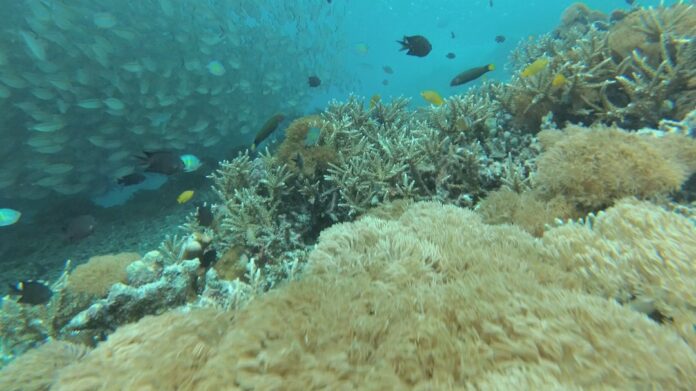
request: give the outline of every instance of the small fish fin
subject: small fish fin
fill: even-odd
[[[152,155],[152,153],[144,151],[143,152],[144,155],[134,155],[134,156],[138,161],[138,163],[143,164],[148,164],[149,162],[149,160]]]

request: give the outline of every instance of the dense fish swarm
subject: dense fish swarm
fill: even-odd
[[[4,166],[0,175],[0,190],[6,198],[39,199],[54,195],[97,194],[120,178],[133,172],[137,163],[133,156],[145,150],[168,150],[221,157],[214,146],[251,135],[264,120],[279,109],[292,114],[305,104],[309,96],[304,76],[310,71],[330,75],[329,62],[314,57],[339,48],[340,34],[316,34],[323,37],[321,43],[311,43],[312,51],[305,50],[309,42],[294,37],[303,30],[324,28],[317,21],[328,17],[326,8],[301,1],[267,7],[266,1],[219,1],[211,2],[160,0],[137,2],[75,0],[70,2],[54,1],[1,2],[0,13],[5,16],[0,37],[0,106],[3,140],[0,150]],[[299,11],[313,14],[306,18],[294,18]],[[321,24],[336,29],[336,23]],[[275,55],[259,57],[259,52]]]

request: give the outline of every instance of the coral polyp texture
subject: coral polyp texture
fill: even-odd
[[[256,300],[234,315],[211,310],[175,311],[125,326],[79,361],[62,369],[51,387],[56,390],[127,389],[159,389],[202,390],[249,388],[303,390],[322,387],[336,389],[404,389],[501,387],[519,380],[533,389],[610,387],[621,390],[646,386],[667,389],[688,389],[696,386],[696,353],[672,329],[655,323],[640,312],[599,295],[579,291],[596,284],[573,270],[563,270],[574,254],[558,252],[567,242],[561,235],[544,244],[514,226],[486,226],[474,212],[432,203],[415,203],[392,221],[368,216],[355,223],[337,224],[323,232],[301,279],[288,283]],[[611,225],[630,225],[634,215],[622,206],[609,211],[615,219]],[[625,242],[625,250],[638,250],[651,242],[647,237],[640,242]],[[666,226],[680,230],[679,218],[667,217]],[[669,286],[680,281],[675,276],[658,281]],[[594,241],[589,238],[580,242],[598,251],[612,251],[593,247]],[[678,255],[681,250],[672,249],[665,256]]]
[[[597,210],[610,205],[615,201],[626,196],[637,196],[643,198],[665,195],[680,188],[683,183],[696,171],[696,139],[687,136],[675,134],[666,134],[659,136],[631,133],[615,128],[604,127],[586,128],[571,126],[561,132],[553,130],[542,131],[539,135],[544,150],[537,160],[538,171],[536,177],[537,184],[549,197],[561,195],[581,209]]]
[[[543,239],[548,258],[585,280],[583,284],[589,292],[613,299],[648,315],[655,320],[672,328],[688,342],[692,349],[696,352],[696,293],[693,289],[696,278],[696,227],[694,221],[646,202],[639,202],[634,199],[626,199],[606,211],[551,230]]]

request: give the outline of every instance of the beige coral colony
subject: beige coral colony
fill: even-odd
[[[321,69],[331,75],[330,65],[304,58],[307,44],[279,35],[261,38],[260,23],[282,24],[302,8],[309,19],[337,17],[354,5],[340,0],[269,7],[262,1],[157,1],[121,2],[113,12],[93,1],[25,1],[0,5],[6,24],[17,30],[0,42],[0,108],[4,124],[23,124],[22,131],[1,146],[0,190],[34,200],[78,194],[104,186],[101,177],[117,178],[132,171],[133,150],[186,150],[196,153],[230,139],[229,128],[252,138],[257,118],[272,118],[283,138],[274,146],[238,150],[208,170],[209,202],[192,210],[159,246],[146,253],[96,254],[48,282],[52,293],[46,304],[30,305],[8,295],[0,311],[0,391],[404,390],[696,390],[696,9],[690,1],[643,7],[639,1],[615,2],[621,9],[605,14],[578,2],[567,7],[554,31],[511,43],[505,83],[492,76],[431,105],[415,105],[410,99],[348,96],[308,115],[295,115],[309,99],[307,83],[287,83],[286,76]],[[368,47],[326,34],[325,50],[341,47],[369,59]],[[282,62],[252,56],[256,49],[286,56]],[[505,1],[474,2],[492,12],[501,11]],[[154,39],[150,55],[144,55],[140,34]],[[198,20],[213,21],[214,28],[191,30]],[[226,22],[222,16],[233,13],[251,23]],[[304,22],[295,27],[305,32],[323,28]],[[98,69],[76,66],[87,57]],[[172,60],[176,46],[186,47]],[[93,24],[89,34],[79,24]],[[282,103],[285,116],[275,114]]]

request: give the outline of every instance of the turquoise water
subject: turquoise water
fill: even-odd
[[[358,84],[352,92],[367,97],[377,93],[384,97],[395,96],[413,97],[416,104],[420,102],[419,92],[425,89],[435,89],[445,96],[461,93],[467,89],[477,85],[480,81],[457,87],[448,87],[452,76],[465,69],[490,63],[495,64],[498,69],[487,77],[493,80],[507,80],[511,74],[505,68],[510,51],[523,39],[548,33],[558,25],[562,12],[575,1],[532,1],[496,0],[491,8],[487,0],[467,1],[345,1],[333,1],[332,5],[345,8],[346,18],[342,24],[341,34],[351,43],[365,42],[370,48],[368,54],[361,56],[348,51],[340,57]],[[434,50],[425,58],[409,57],[398,51],[398,45],[394,41],[402,35],[425,35],[431,42]],[[631,6],[622,0],[595,1],[584,1],[588,7],[607,13],[617,9],[631,10]],[[331,91],[315,98],[314,103],[320,105],[327,98],[341,99],[342,91]],[[395,72],[392,76],[383,73],[381,67],[385,65],[391,66]],[[641,6],[657,6],[661,1],[642,1]],[[496,43],[494,39],[497,35],[503,35],[507,38],[503,44]],[[453,61],[444,56],[451,51],[457,55]],[[390,80],[388,87],[381,84],[384,79]],[[455,39],[451,39],[451,32],[455,32]]]

